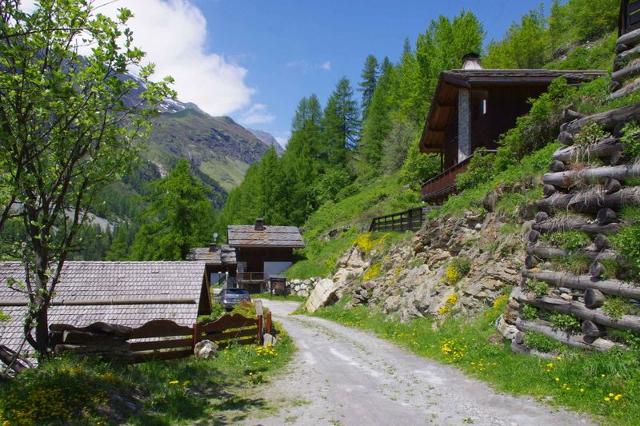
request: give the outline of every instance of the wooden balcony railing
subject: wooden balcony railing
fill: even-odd
[[[246,282],[252,282],[256,283],[265,281],[265,274],[262,272],[238,272],[237,275],[236,279],[239,283]]]
[[[424,201],[437,202],[442,201],[447,198],[448,195],[455,192],[456,188],[456,177],[466,170],[473,156],[473,154],[466,159],[443,171],[442,173],[423,184],[422,191],[422,197]],[[495,150],[484,150],[485,153],[495,153]]]

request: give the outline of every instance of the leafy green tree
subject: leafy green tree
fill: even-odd
[[[505,39],[500,42],[494,42],[489,45],[488,53],[484,60],[486,66],[490,68],[523,68],[527,69],[540,68],[544,65],[547,56],[546,21],[542,9],[534,10],[522,17],[521,22],[512,24]]]
[[[373,55],[367,56],[361,76],[362,80],[359,84],[359,90],[362,94],[361,104],[362,116],[365,120],[378,80],[378,63],[377,58]]]
[[[115,229],[111,244],[105,256],[105,260],[116,261],[128,260],[130,257],[130,248],[133,242],[135,236],[134,227],[125,223],[120,225]]]
[[[415,143],[418,135],[417,128],[405,121],[398,121],[394,123],[389,135],[385,138],[382,163],[382,166],[385,172],[390,174],[400,169],[407,158],[408,151],[411,145]]]
[[[48,311],[64,263],[75,244],[82,225],[88,220],[86,212],[96,191],[121,176],[137,153],[140,139],[148,134],[150,116],[156,113],[159,101],[173,93],[167,87],[168,79],[158,83],[150,81],[153,65],[141,65],[144,53],[133,45],[132,32],[125,26],[132,13],[123,7],[115,20],[94,12],[93,2],[82,0],[40,0],[32,13],[23,12],[18,1],[2,1],[0,20],[0,184],[0,231],[11,216],[18,217],[25,228],[25,241],[15,256],[23,260],[26,276],[25,282],[11,286],[28,297],[29,307],[24,324],[25,339],[38,351],[41,358],[46,358],[49,339]],[[138,69],[141,82],[121,77],[132,67]],[[90,45],[90,51],[79,52],[80,47]],[[136,100],[134,105],[124,102],[124,98]],[[19,202],[19,209],[11,208]]]
[[[167,177],[153,184],[153,190],[149,199],[150,203],[142,215],[141,226],[136,235],[131,250],[131,257],[136,260],[185,260],[191,249],[207,242],[213,227],[213,211],[211,203],[207,198],[207,191],[203,184],[191,174],[189,161],[181,159]]]
[[[440,156],[436,154],[424,154],[420,151],[417,143],[412,143],[407,154],[407,158],[400,171],[401,181],[409,185],[415,190],[420,190],[423,183],[439,174],[441,170]]]

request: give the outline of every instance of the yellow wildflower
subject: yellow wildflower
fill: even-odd
[[[617,394],[618,395],[615,395],[614,399],[616,400],[614,401],[619,401],[622,397],[622,395],[621,394]]]
[[[179,384],[179,380],[172,380],[168,382],[170,385],[174,385]]]

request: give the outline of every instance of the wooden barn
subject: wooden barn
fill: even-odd
[[[264,290],[270,277],[279,275],[292,265],[294,258],[294,249],[304,248],[304,243],[298,227],[288,226],[267,226],[262,219],[257,219],[254,225],[228,225],[228,244],[236,250],[237,268],[237,281],[238,287],[247,289],[253,292],[259,292]]]
[[[117,324],[130,327],[138,327],[152,320],[170,320],[181,326],[191,327],[199,315],[211,314],[211,300],[204,262],[112,262],[90,261],[66,261],[49,310],[49,324],[64,324],[81,327],[98,322]],[[9,283],[12,279],[23,283],[25,279],[24,268],[20,262],[0,262],[0,310],[9,316],[9,321],[0,321],[0,344],[18,352],[23,340],[23,319],[28,306],[27,296],[9,288]],[[30,345],[25,345],[22,350],[30,351]]]
[[[422,195],[424,201],[437,203],[442,201],[455,191],[455,177],[465,170],[474,152],[481,147],[494,152],[497,147],[497,141],[502,134],[515,126],[517,118],[528,113],[530,106],[529,99],[537,97],[546,91],[553,80],[564,75],[570,84],[579,84],[604,75],[603,71],[559,71],[539,69],[483,69],[477,55],[466,55],[462,69],[441,73],[420,142],[421,151],[425,153],[438,153],[441,157],[441,174],[423,184]]]

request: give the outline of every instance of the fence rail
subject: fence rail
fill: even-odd
[[[384,232],[395,231],[399,232],[408,231],[416,231],[420,229],[425,221],[428,208],[424,207],[420,207],[401,212],[379,217],[373,219],[369,228],[369,232]]]
[[[195,323],[192,327],[182,326],[170,320],[156,320],[148,322],[137,328],[132,328],[115,324],[97,323],[81,328],[63,324],[54,324],[50,326],[52,346],[56,353],[64,352],[103,356],[132,363],[183,358],[193,355],[195,347],[200,341],[210,340],[224,347],[235,343],[240,345],[262,343],[264,334],[271,333],[271,312],[263,314],[261,306],[256,306],[257,314],[255,318],[248,318],[239,314],[225,315],[212,322],[204,323]]]

